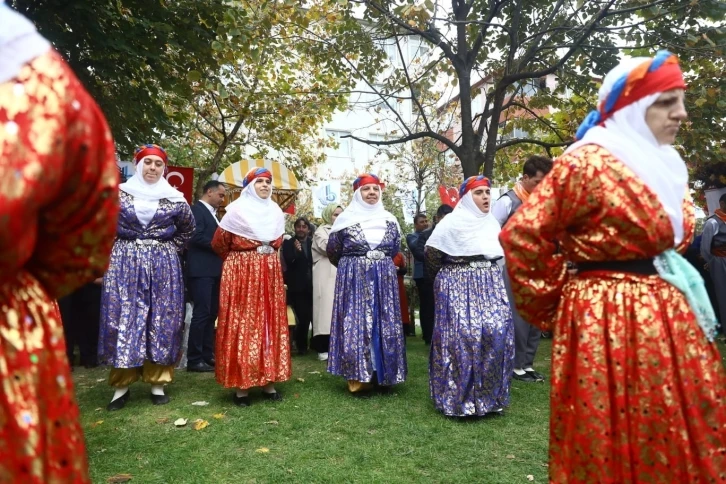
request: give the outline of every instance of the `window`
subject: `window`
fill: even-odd
[[[348,136],[352,133],[346,131],[330,130],[326,130],[326,134],[334,140],[338,144],[337,148],[329,148],[328,151],[329,156],[351,158],[351,146],[352,138],[344,138],[344,136]]]
[[[423,41],[419,41],[411,40],[408,45],[409,45],[409,50],[410,62],[414,63],[418,61],[419,63],[424,62],[430,49]]]
[[[395,39],[389,39],[384,42],[382,47],[392,65],[395,66],[400,66],[400,61],[398,49],[398,46]]]
[[[380,154],[384,154],[388,148],[389,150],[389,145],[368,145],[369,149],[369,159],[371,160],[375,158]],[[373,133],[369,133],[368,139],[372,141],[386,141],[386,136],[381,134]]]

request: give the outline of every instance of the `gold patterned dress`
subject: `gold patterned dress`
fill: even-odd
[[[649,259],[672,247],[675,233],[656,196],[630,169],[603,148],[588,144],[556,160],[554,168],[500,233],[517,306],[523,317],[553,332],[550,437],[550,481],[558,483],[699,483],[726,482],[726,374],[716,345],[708,342],[683,294],[658,276],[593,270],[569,277],[564,261],[585,262]],[[692,237],[695,221],[691,202],[684,205],[684,239],[678,249],[685,249]]]
[[[113,141],[102,113],[69,68],[56,52],[48,52],[25,65],[16,78],[0,85],[0,381],[0,482],[45,483],[89,483],[84,445],[65,348],[62,325],[55,300],[103,274],[114,238],[118,208],[117,193],[118,176]]]
[[[282,243],[282,236],[265,247],[260,243],[218,228],[212,242],[212,247],[223,260],[215,354],[216,360],[215,371],[217,381],[226,388],[246,389],[288,380],[291,374],[290,343],[283,277],[278,250]]]

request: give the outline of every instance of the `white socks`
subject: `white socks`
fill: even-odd
[[[519,369],[513,369],[514,373],[521,376],[525,374],[526,373],[525,370]]]
[[[154,395],[164,395],[164,389],[163,385],[152,385],[151,388],[151,394]]]
[[[528,367],[523,369],[525,370],[523,371],[527,372],[531,372],[535,371],[532,367]]]
[[[239,398],[247,397],[248,395],[248,390],[237,389],[236,396]]]
[[[122,387],[116,388],[115,392],[112,399],[112,402],[116,400],[124,395],[128,392],[129,388],[127,385],[126,387]]]

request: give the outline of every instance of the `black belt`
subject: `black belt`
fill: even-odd
[[[579,262],[577,264],[578,272],[603,271],[614,272],[631,273],[645,275],[657,275],[658,273],[654,265],[653,259],[634,259],[636,260],[618,261]]]

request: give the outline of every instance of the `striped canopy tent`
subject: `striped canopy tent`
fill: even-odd
[[[252,169],[256,167],[263,167],[268,169],[272,173],[273,181],[273,192],[272,197],[275,202],[284,210],[288,208],[293,204],[300,189],[299,183],[294,173],[283,165],[277,162],[263,159],[257,159],[255,160],[242,160],[232,164],[222,171],[218,180],[224,184],[228,194],[225,201],[225,206],[238,198],[242,190],[242,182],[247,173]]]

